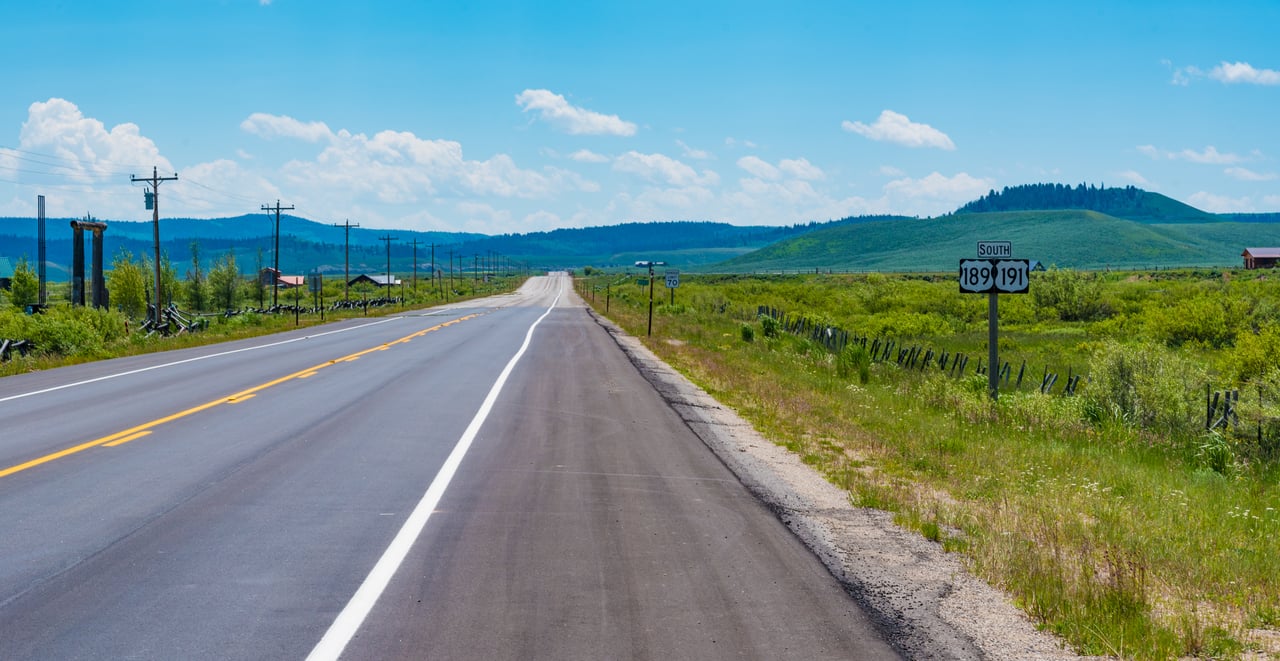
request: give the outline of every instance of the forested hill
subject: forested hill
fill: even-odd
[[[1157,193],[1150,192],[1131,186],[1120,188],[1108,188],[1082,184],[1072,187],[1068,185],[1041,183],[1002,188],[999,192],[993,190],[984,196],[959,208],[956,213],[972,213],[1053,210],[1087,210],[1100,212],[1115,217],[1144,222],[1168,223],[1173,222],[1214,222],[1220,218]]]

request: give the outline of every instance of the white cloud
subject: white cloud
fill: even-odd
[[[1198,78],[1203,77],[1204,73],[1197,67],[1191,66],[1174,69],[1171,83],[1180,86],[1188,86],[1194,80]],[[1165,63],[1170,64],[1166,59]]]
[[[1164,151],[1159,149],[1152,145],[1142,145],[1135,148],[1141,153],[1155,160],[1181,160],[1201,164],[1232,164],[1241,162],[1248,159],[1237,154],[1220,152],[1212,145],[1207,146],[1203,151],[1197,151],[1190,149],[1184,149],[1178,152]],[[1258,157],[1259,153],[1254,151],[1254,157]]]
[[[579,135],[606,135],[631,136],[635,134],[637,129],[636,124],[620,119],[617,115],[606,115],[569,104],[563,96],[544,89],[527,89],[516,96],[516,101],[525,113],[531,110],[538,111],[540,118],[572,134]]]
[[[53,155],[59,163],[48,167],[61,176],[77,182],[88,182],[121,178],[124,170],[134,169],[141,177],[154,165],[163,174],[173,172],[173,165],[162,156],[153,141],[141,135],[139,127],[132,123],[122,123],[108,130],[101,121],[85,117],[75,104],[60,98],[52,98],[45,102],[32,103],[28,109],[28,119],[22,126],[19,141],[21,150]]]
[[[1231,167],[1225,169],[1224,173],[1231,177],[1242,181],[1257,182],[1270,181],[1275,180],[1280,177],[1277,173],[1260,173],[1241,167]]]
[[[906,176],[906,172],[896,167],[886,165],[882,165],[878,171],[880,175],[891,177],[898,177],[898,178]]]
[[[757,144],[755,142],[748,140],[739,140],[732,137],[726,137],[725,142],[726,146],[731,147],[741,146],[752,149],[757,148]]]
[[[1241,162],[1242,158],[1235,154],[1218,152],[1214,146],[1211,145],[1206,147],[1204,151],[1199,152],[1189,149],[1185,149],[1177,154],[1173,158],[1201,164],[1227,164]]]
[[[1280,71],[1268,69],[1257,69],[1245,62],[1228,63],[1224,61],[1209,72],[1208,76],[1226,84],[1280,85]]]
[[[868,125],[861,122],[842,121],[842,129],[878,141],[885,141],[913,148],[928,147],[954,151],[955,146],[951,139],[944,133],[927,124],[910,122],[908,116],[886,109],[880,115],[874,124]]]
[[[779,178],[780,174],[777,168],[772,165],[753,155],[749,155],[739,159],[736,163],[739,167],[756,177],[763,179],[774,180]]]
[[[698,149],[694,149],[681,140],[676,140],[676,144],[682,148],[682,155],[686,158],[691,158],[697,160],[707,160],[713,158],[709,151]]]
[[[591,151],[586,149],[581,149],[569,155],[569,158],[575,161],[590,163],[605,163],[610,160],[608,157]]]
[[[240,128],[246,132],[268,139],[279,137],[286,137],[299,139],[309,142],[317,142],[325,140],[331,140],[335,137],[333,133],[325,123],[317,121],[306,123],[301,122],[291,117],[274,115],[259,112],[252,114],[240,124]]]
[[[1247,213],[1256,211],[1250,197],[1234,198],[1201,191],[1190,196],[1187,201],[1191,205],[1202,210],[1214,213]]]
[[[652,181],[675,186],[704,185],[713,185],[719,182],[719,176],[713,171],[705,170],[700,175],[690,166],[662,154],[643,154],[632,150],[614,160],[613,169],[617,171],[637,175]]]
[[[948,178],[938,172],[934,172],[921,179],[904,178],[892,181],[883,186],[888,205],[897,212],[913,215],[934,215],[951,211],[963,204],[983,195],[995,186],[994,180],[983,178],[976,178],[962,172]]]
[[[810,163],[806,158],[799,158],[797,159],[784,159],[779,162],[779,169],[795,178],[807,180],[821,180],[825,178],[825,173],[819,168]]]
[[[1133,170],[1129,170],[1116,173],[1121,179],[1133,184],[1143,187],[1150,188],[1153,186],[1151,182],[1138,172]]]

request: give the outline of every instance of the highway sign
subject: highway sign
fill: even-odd
[[[1012,257],[1011,241],[979,241],[977,244],[977,254],[978,258],[986,259],[993,258],[1003,258],[1007,259]]]
[[[960,261],[960,293],[1027,293],[1029,286],[1029,259],[967,259]]]
[[[649,279],[645,278],[639,278],[636,282],[639,287],[645,287],[649,285]]]
[[[670,289],[679,288],[679,270],[671,269],[665,272],[666,287]]]

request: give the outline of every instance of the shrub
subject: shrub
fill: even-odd
[[[779,321],[770,316],[761,316],[760,320],[764,337],[769,338],[777,338],[780,333],[781,325]]]
[[[1199,415],[1199,398],[1205,379],[1204,369],[1199,364],[1155,344],[1124,345],[1110,340],[1098,348],[1090,359],[1090,382],[1084,387],[1085,409],[1096,422],[1109,419],[1165,434],[1184,434],[1195,427],[1194,421]]]
[[[1238,381],[1243,382],[1261,377],[1280,363],[1280,331],[1272,326],[1255,333],[1246,332],[1237,337],[1235,348],[1229,359],[1231,370]]]
[[[740,329],[741,337],[744,342],[750,343],[754,341],[754,328],[749,324],[742,324]]]
[[[1054,268],[1038,276],[1030,288],[1031,297],[1039,307],[1047,311],[1052,309],[1052,315],[1063,321],[1093,321],[1109,315],[1109,308],[1101,301],[1101,283],[1096,276],[1073,271]]]
[[[869,383],[870,375],[871,357],[868,351],[859,344],[851,344],[845,346],[836,359],[836,367],[837,375],[843,379],[849,379],[855,372],[861,384]]]

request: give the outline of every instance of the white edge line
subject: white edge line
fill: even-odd
[[[0,398],[0,403],[98,382],[145,372],[223,356],[244,352],[273,347],[318,337],[350,331],[377,325],[406,317],[394,316],[364,324],[271,343],[205,355],[173,362],[150,366],[129,371],[106,375],[86,380]]]
[[[354,636],[402,563],[427,522],[496,401],[508,377],[529,346],[535,329],[555,308],[563,292],[563,286],[549,308],[529,327],[522,345],[497,378],[476,414],[443,464],[423,496],[388,547],[358,589],[308,656],[307,661],[336,661]]]

